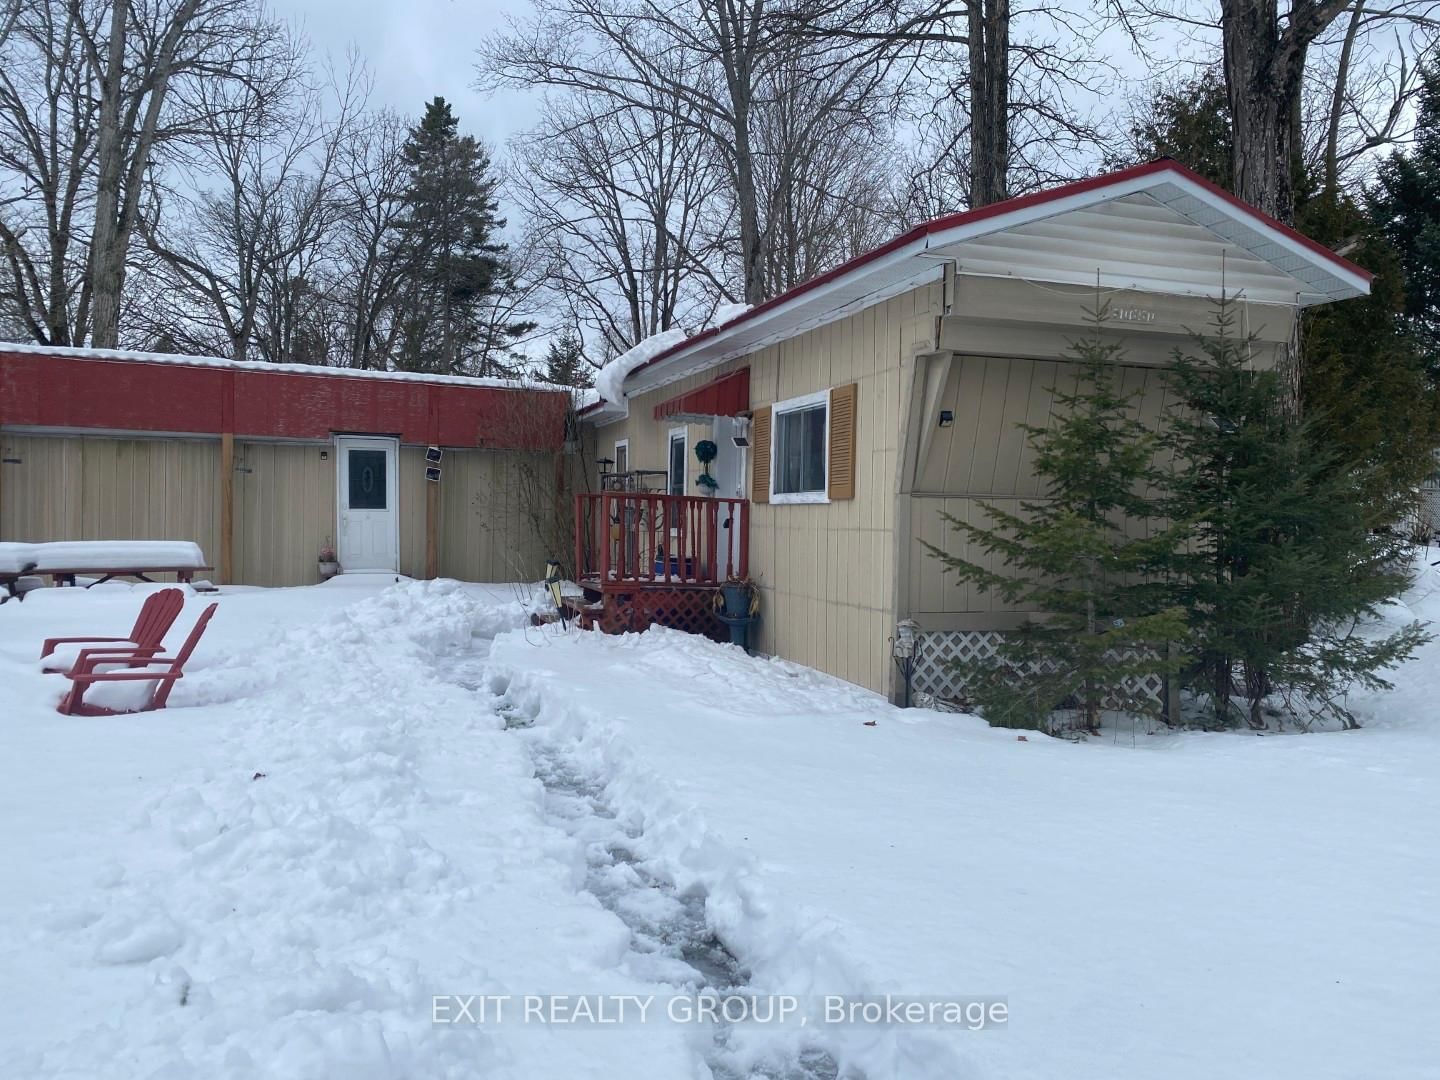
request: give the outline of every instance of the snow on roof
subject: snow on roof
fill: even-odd
[[[101,361],[139,362],[194,367],[228,368],[244,371],[256,371],[324,377],[339,377],[427,383],[490,388],[560,392],[563,388],[534,380],[455,376],[410,372],[373,370],[306,364],[289,364],[258,361],[239,361],[223,358],[124,350],[114,350],[61,346],[45,346],[14,342],[0,342],[0,356],[6,353]]]
[[[622,401],[624,381],[633,370],[687,340],[685,332],[679,329],[670,329],[647,337],[603,366],[595,378],[595,388],[604,400],[614,403]]]

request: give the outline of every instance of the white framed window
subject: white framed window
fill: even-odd
[[[789,399],[772,405],[770,496],[771,503],[828,503],[827,480],[830,393],[829,389]]]
[[[629,471],[629,460],[628,456],[629,446],[629,439],[624,439],[615,441],[614,448],[614,473],[623,474]]]
[[[685,495],[687,490],[688,446],[688,433],[685,427],[670,428],[668,443],[668,476],[667,493],[673,495]]]

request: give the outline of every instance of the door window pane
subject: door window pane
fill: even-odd
[[[348,453],[347,465],[348,479],[348,508],[354,510],[383,510],[387,508],[386,480],[387,476],[387,453],[382,450],[350,449]]]
[[[670,447],[669,478],[669,493],[673,495],[684,495],[686,491],[686,441],[685,436],[671,436]]]
[[[815,405],[780,413],[775,422],[775,464],[774,491],[778,494],[821,492],[825,491],[826,405],[822,402]]]

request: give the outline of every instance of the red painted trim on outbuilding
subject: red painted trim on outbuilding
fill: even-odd
[[[232,431],[237,437],[324,440],[337,431],[397,435],[404,443],[520,450],[560,450],[569,398],[564,391],[467,385],[450,382],[355,377],[336,374],[245,369],[242,365],[210,366],[0,350],[0,424],[64,429],[211,434]]]
[[[654,419],[659,420],[678,415],[693,415],[734,417],[749,409],[750,370],[748,366],[719,377],[701,386],[656,405],[653,411]]]

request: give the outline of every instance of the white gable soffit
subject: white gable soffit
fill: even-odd
[[[1009,277],[1060,284],[1079,284],[1187,296],[1217,297],[1222,291],[1256,303],[1308,306],[1368,294],[1368,280],[1327,258],[1288,234],[1250,217],[1221,197],[1172,173],[1136,178],[1124,186],[1140,189],[1118,196],[1112,187],[1015,211],[934,234],[929,253],[954,257],[959,274]]]
[[[958,273],[1176,295],[1214,298],[1223,293],[1255,303],[1307,306],[1369,293],[1369,276],[1200,181],[1172,162],[1157,162],[1086,182],[943,219],[919,228],[824,278],[689,341],[629,376],[626,395],[646,392],[825,324],[939,278],[945,263],[953,262]],[[586,416],[601,424],[621,419],[627,412],[606,403]]]

